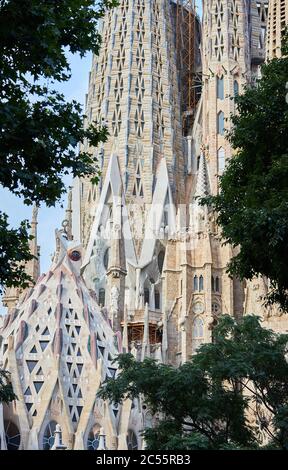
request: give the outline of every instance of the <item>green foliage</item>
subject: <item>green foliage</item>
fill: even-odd
[[[61,197],[65,191],[63,176],[69,174],[76,176],[90,176],[93,183],[98,181],[97,163],[90,152],[78,152],[77,148],[79,143],[87,142],[92,148],[107,139],[107,129],[95,122],[88,126],[81,111],[81,107],[76,101],[66,102],[64,96],[55,90],[55,83],[69,80],[71,74],[67,53],[84,55],[88,51],[98,54],[101,38],[97,30],[97,23],[107,10],[119,3],[113,0],[27,0],[0,0],[0,157],[1,161],[0,174],[0,184],[16,195],[22,197],[25,204],[45,202],[49,206],[54,205]],[[4,288],[11,285],[25,287],[28,279],[24,271],[25,261],[29,260],[27,226],[25,220],[17,230],[9,230],[7,217],[1,213],[0,242],[2,263],[0,277],[0,285]]]
[[[23,268],[23,263],[33,259],[29,249],[29,237],[28,232],[29,226],[27,221],[23,221],[18,229],[13,229],[9,227],[7,215],[0,212],[0,261],[1,259],[0,268],[0,293],[2,293],[2,286],[5,285],[7,287],[16,286],[27,287],[32,280],[27,274]]]
[[[143,431],[149,449],[167,450],[182,449],[232,449],[259,448],[264,434],[270,441],[272,448],[287,448],[288,442],[287,410],[288,404],[288,365],[285,358],[288,335],[277,335],[273,332],[262,327],[258,318],[254,316],[246,316],[238,323],[231,316],[223,316],[215,328],[214,343],[202,345],[192,360],[176,368],[147,359],[140,363],[129,354],[121,355],[116,359],[120,372],[115,380],[108,380],[99,392],[100,397],[118,403],[127,398],[133,399],[141,396],[151,413],[158,416],[159,420],[155,428]],[[252,411],[256,416],[256,423],[249,422],[248,415]]]
[[[221,227],[223,239],[234,247],[239,247],[239,252],[232,260],[229,267],[229,273],[243,279],[249,279],[260,274],[270,278],[272,285],[269,301],[279,302],[284,310],[288,310],[288,273],[286,263],[288,256],[288,139],[288,57],[272,60],[262,67],[262,77],[258,82],[256,87],[246,87],[245,93],[236,99],[238,112],[232,118],[233,127],[228,137],[235,152],[220,180],[220,190],[218,195],[206,198],[202,202],[210,204],[218,214],[218,222]],[[288,40],[282,47],[288,47]]]
[[[18,398],[15,394],[14,394],[10,380],[10,376],[9,372],[4,370],[0,370],[0,403],[8,403]]]

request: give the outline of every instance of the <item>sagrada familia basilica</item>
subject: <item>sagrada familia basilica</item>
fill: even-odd
[[[100,179],[96,186],[88,179],[76,179],[70,193],[63,227],[56,231],[56,250],[49,272],[40,275],[38,260],[26,266],[36,284],[23,292],[13,289],[6,290],[4,301],[7,307],[0,332],[0,367],[10,371],[13,387],[18,399],[10,405],[0,406],[0,449],[144,449],[141,430],[152,425],[155,419],[140,399],[118,405],[105,402],[96,397],[100,384],[117,374],[117,365],[112,361],[119,352],[130,352],[140,361],[147,357],[176,366],[190,359],[201,343],[213,341],[213,327],[219,315],[228,314],[238,317],[252,313],[261,315],[266,326],[277,331],[288,331],[287,317],[276,307],[263,307],[263,300],[269,288],[269,282],[261,277],[244,283],[229,277],[225,269],[234,252],[230,245],[223,246],[215,215],[210,208],[199,204],[199,197],[218,193],[219,177],[233,154],[224,132],[232,127],[230,117],[235,111],[235,97],[247,86],[255,86],[264,60],[281,55],[281,35],[288,20],[288,0],[203,0],[201,18],[196,13],[193,0],[120,0],[119,6],[107,12],[100,26],[103,41],[99,56],[93,58],[86,101],[86,125],[93,121],[107,124],[110,134],[107,141],[95,149],[83,144],[82,148],[93,153]],[[33,210],[31,252],[37,255],[37,208]]]

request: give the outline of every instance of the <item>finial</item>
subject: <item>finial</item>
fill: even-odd
[[[99,445],[97,449],[98,450],[107,450],[105,444],[105,436],[106,438],[105,434],[104,429],[103,427],[100,428],[99,437]]]
[[[66,450],[67,447],[62,443],[62,432],[61,428],[59,424],[57,424],[56,427],[54,434],[54,443],[52,447],[51,446],[51,450]]]
[[[62,226],[68,240],[73,240],[72,231],[72,188],[73,187],[69,186],[68,191],[68,198],[66,211],[65,216],[65,218],[62,223]]]

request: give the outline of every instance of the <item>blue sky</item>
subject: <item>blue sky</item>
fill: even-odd
[[[66,196],[62,200],[63,209],[60,202],[55,207],[49,208],[42,204],[39,211],[38,222],[38,244],[40,245],[41,261],[41,272],[46,272],[51,264],[51,255],[53,254],[55,246],[55,239],[54,234],[56,228],[60,228],[64,216],[64,212],[66,204]],[[75,99],[83,105],[88,86],[88,77],[92,61],[92,57],[90,54],[82,59],[78,56],[69,55],[69,59],[71,66],[72,76],[69,82],[63,83],[58,85],[57,89],[63,93],[67,100]],[[22,219],[31,219],[32,210],[32,206],[26,206],[22,203],[21,199],[15,196],[0,186],[0,210],[8,214],[11,226],[17,227]],[[66,178],[67,186],[72,183],[71,178]],[[0,302],[0,313],[4,311]]]
[[[50,265],[55,246],[55,240],[54,233],[56,228],[60,228],[64,216],[64,212],[66,204],[66,197],[64,197],[62,202],[51,208],[47,208],[44,204],[40,207],[38,219],[38,244],[40,245],[41,263],[41,272],[46,272]],[[60,84],[57,89],[63,93],[67,100],[75,99],[84,106],[85,95],[88,88],[88,78],[92,60],[91,53],[82,59],[78,56],[70,54],[68,57],[71,65],[72,77],[68,82]],[[22,219],[31,219],[32,208],[23,204],[21,200],[0,186],[0,210],[8,214],[11,226],[17,227]],[[198,14],[201,15],[202,7],[202,0],[196,0]],[[67,186],[72,183],[71,179],[67,178]],[[0,301],[0,311],[4,312]]]

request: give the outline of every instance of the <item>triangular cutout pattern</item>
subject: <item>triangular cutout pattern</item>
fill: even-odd
[[[49,343],[49,341],[39,341],[40,346],[42,351],[44,351],[48,345]]]
[[[42,387],[44,382],[36,381],[38,382],[33,382],[34,384],[35,389],[37,393],[41,390]]]
[[[31,373],[37,364],[38,362],[39,361],[27,360],[26,363],[28,367],[29,372]]]

